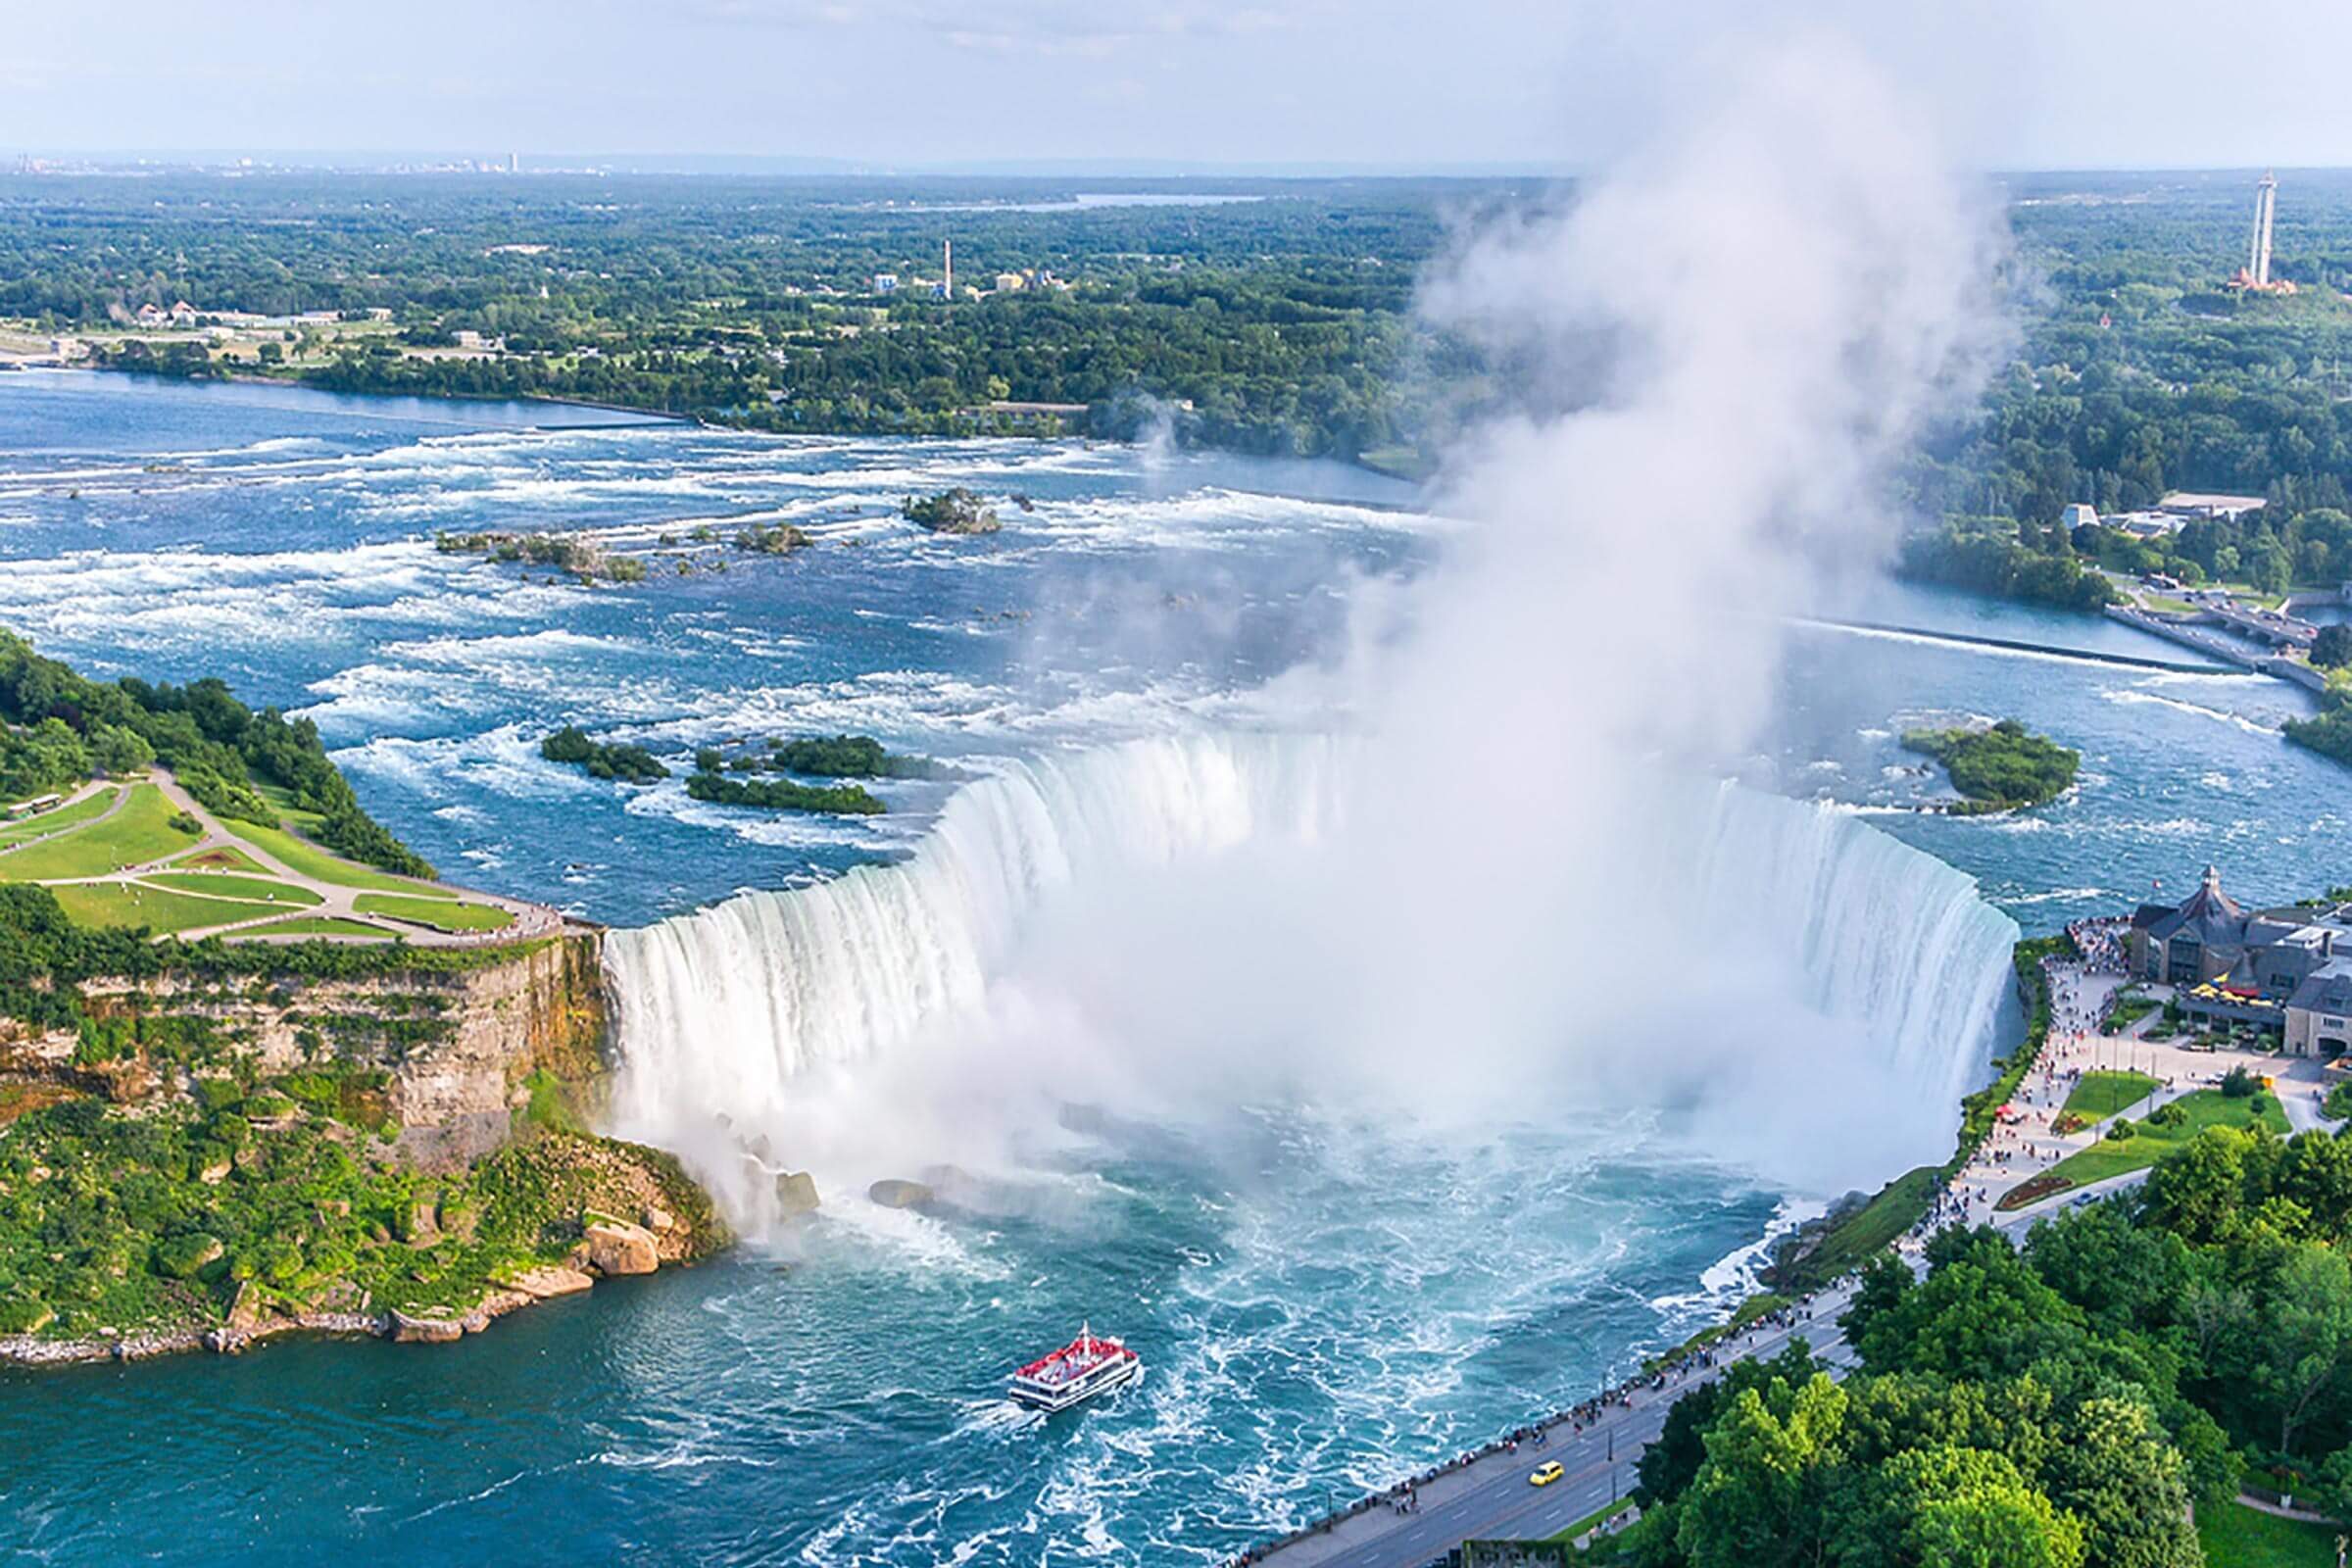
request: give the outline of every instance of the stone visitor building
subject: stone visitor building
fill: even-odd
[[[2222,891],[2219,869],[2207,866],[2195,891],[2178,906],[2144,903],[2133,915],[2126,943],[2129,970],[2138,980],[2171,986],[2182,1013],[2208,1023],[2244,1023],[2280,1031],[2289,1054],[2334,1057],[2352,1048],[2352,905],[2300,906],[2249,912]]]

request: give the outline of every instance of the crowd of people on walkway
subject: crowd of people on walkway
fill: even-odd
[[[2067,927],[2067,932],[2081,957],[2076,967],[2085,974],[2128,975],[2126,938],[2132,922],[2124,917],[2109,916],[2077,920]]]

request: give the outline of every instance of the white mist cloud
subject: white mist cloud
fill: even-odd
[[[1304,853],[1257,848],[1160,887],[1147,914],[1127,889],[1070,923],[1077,954],[1042,957],[1047,972],[1111,973],[1152,1001],[1129,1005],[1088,988],[1117,1018],[1212,1017],[1215,1037],[1246,1042],[1233,1066],[1246,1077],[1282,1062],[1326,1098],[1362,1083],[1481,1113],[1545,1065],[1640,1094],[1626,1059],[1645,1040],[1678,1064],[1649,1077],[1795,1065],[1771,1032],[1794,996],[1789,933],[1710,925],[1729,911],[1702,907],[1712,820],[1700,798],[1666,786],[1667,773],[1722,773],[1752,750],[1772,706],[1782,649],[1778,615],[1810,599],[1824,576],[1875,567],[1895,530],[1873,481],[1929,416],[1970,399],[2000,329],[1985,293],[1999,246],[1988,206],[1945,172],[1930,137],[1857,56],[1831,39],[1810,36],[1750,55],[1688,119],[1596,182],[1574,207],[1473,232],[1425,289],[1431,318],[1507,352],[1529,411],[1475,430],[1450,464],[1443,506],[1477,520],[1443,564],[1389,605],[1336,684],[1364,745],[1340,792],[1346,826]],[[1820,1032],[1813,1013],[1788,1005],[1790,1030]]]
[[[1810,36],[1762,49],[1564,212],[1526,214],[1471,233],[1426,283],[1430,318],[1507,356],[1518,409],[1472,431],[1449,463],[1443,505],[1475,520],[1434,571],[1364,603],[1352,654],[1337,668],[1297,671],[1274,694],[1348,739],[1312,748],[1312,766],[1202,746],[1178,756],[1146,750],[952,811],[924,864],[819,896],[825,946],[753,958],[774,967],[720,1011],[667,1021],[698,1052],[745,1021],[744,1069],[687,1070],[780,1108],[795,1148],[864,1161],[976,1158],[1018,1104],[1100,1100],[1161,1110],[1281,1101],[1481,1130],[1635,1106],[1714,1152],[1816,1189],[1870,1180],[1940,1152],[1969,1064],[1953,1020],[1983,1015],[2004,973],[2005,932],[1954,872],[1808,808],[1728,806],[1714,782],[1758,743],[1782,657],[1779,619],[1832,575],[1873,564],[1894,534],[1873,481],[1934,413],[1966,402],[2000,329],[1986,303],[1998,229],[1892,91],[1835,40]],[[766,946],[724,912],[710,916],[714,972]],[[804,1068],[865,1057],[821,1096]],[[658,1097],[631,1100],[637,1132],[661,1132]],[[906,996],[926,989],[948,1004],[910,1021]]]

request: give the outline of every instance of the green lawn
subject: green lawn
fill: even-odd
[[[340,917],[324,916],[300,916],[271,922],[252,928],[237,935],[361,936],[382,941],[392,941],[391,934],[377,927]]]
[[[0,849],[5,849],[88,820],[103,813],[112,804],[120,791],[110,786],[80,802],[0,826]]]
[[[82,926],[147,927],[160,934],[233,923],[268,913],[267,909],[250,903],[205,898],[175,892],[144,890],[118,883],[57,885],[52,890],[68,916]]]
[[[2230,1098],[2216,1090],[2200,1090],[2175,1102],[2187,1113],[2183,1121],[2168,1128],[2135,1122],[2133,1137],[2121,1143],[2107,1138],[2063,1159],[2047,1174],[2076,1188],[2145,1168],[2188,1143],[2203,1127],[2219,1125],[2248,1127],[2254,1122],[2250,1097]],[[2266,1097],[2270,1102],[2260,1120],[2281,1137],[2289,1132],[2289,1124],[2274,1097]]]
[[[1825,1282],[1881,1252],[1926,1214],[1941,1174],[1939,1167],[1923,1165],[1891,1181],[1864,1206],[1833,1225],[1819,1247],[1801,1263],[1799,1281],[1781,1280],[1784,1289]]]
[[[331,885],[367,889],[379,889],[424,899],[455,898],[424,885],[349,861],[281,828],[271,829],[248,822],[221,818],[221,824],[229,833],[269,854],[290,869]]]
[[[2336,1531],[2327,1526],[2282,1518],[2235,1503],[2218,1507],[2201,1506],[2197,1512],[2197,1530],[2209,1568],[2333,1568],[2336,1559],[2334,1545]]]
[[[141,883],[191,893],[227,899],[247,899],[305,907],[323,902],[320,896],[308,889],[272,879],[219,873],[170,871],[151,873],[140,878]]]
[[[266,877],[269,873],[257,861],[243,852],[232,847],[217,846],[179,858],[172,862],[174,866],[249,872]]]
[[[2160,1086],[2157,1079],[2135,1071],[2122,1070],[2091,1070],[2084,1073],[2067,1099],[2063,1110],[2082,1116],[2085,1121],[2096,1121],[2115,1114],[2145,1099]]]
[[[513,924],[513,915],[506,910],[490,906],[370,894],[357,898],[354,906],[361,913],[379,914],[452,932],[499,930]]]
[[[154,784],[135,785],[123,807],[112,817],[77,829],[56,839],[0,854],[0,877],[9,880],[45,880],[101,875],[134,864],[163,859],[187,847],[197,837],[170,825],[174,809]]]

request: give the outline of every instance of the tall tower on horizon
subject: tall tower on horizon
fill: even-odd
[[[2267,172],[2257,183],[2257,199],[2247,273],[2251,284],[2258,289],[2270,286],[2277,184],[2274,173]]]
[[[953,243],[952,238],[943,240],[943,267],[944,276],[943,295],[951,300],[954,296]]]

